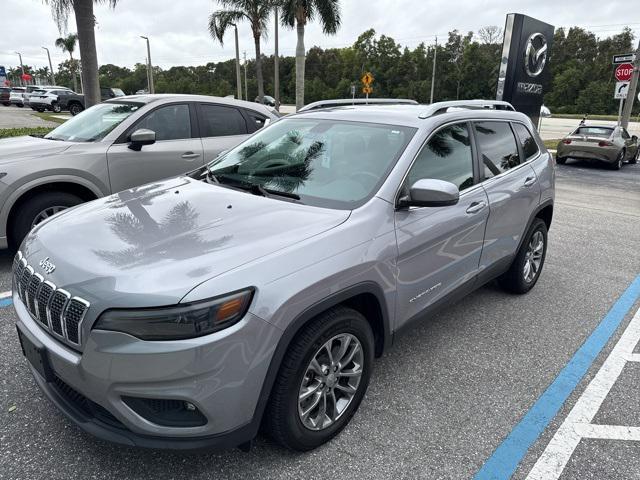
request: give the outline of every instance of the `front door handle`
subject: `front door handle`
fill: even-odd
[[[181,157],[184,159],[191,159],[199,157],[200,155],[199,153],[195,153],[190,151],[188,152],[183,153]]]
[[[467,208],[466,213],[470,214],[474,214],[479,212],[486,207],[486,203],[483,201],[480,202],[474,202]]]
[[[534,177],[527,177],[525,180],[524,185],[525,187],[529,187],[535,184],[536,180],[536,178]]]

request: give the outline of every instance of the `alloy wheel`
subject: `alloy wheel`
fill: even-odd
[[[63,206],[52,206],[43,210],[36,215],[32,223],[31,228],[35,227],[38,224],[56,214],[68,208],[69,207]]]
[[[364,358],[363,348],[359,340],[352,334],[345,333],[334,336],[329,340],[315,353],[304,374],[298,394],[298,414],[303,425],[310,430],[323,430],[334,424],[344,413],[351,403],[358,389],[363,372]]]
[[[528,246],[527,251],[525,255],[525,259],[523,271],[523,275],[526,282],[530,283],[534,280],[540,269],[542,261],[542,257],[544,252],[544,237],[541,231],[537,231],[533,234]]]

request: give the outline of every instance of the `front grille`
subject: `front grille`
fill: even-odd
[[[90,306],[88,302],[78,297],[72,297],[70,293],[57,287],[53,283],[44,280],[43,276],[33,271],[20,251],[16,255],[13,264],[13,271],[14,287],[25,306],[34,319],[38,320],[43,327],[71,344],[79,346],[81,342],[81,324]]]

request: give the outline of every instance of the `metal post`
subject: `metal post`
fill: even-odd
[[[146,74],[147,82],[147,92],[150,93],[150,87],[149,72],[148,63],[148,59],[145,55]]]
[[[248,94],[247,74],[247,68],[246,51],[243,51],[244,63],[244,78],[245,96],[245,100],[249,101]]]
[[[434,101],[434,88],[436,69],[437,47],[437,35],[435,38],[434,55],[433,62],[432,77],[431,84],[430,101],[431,105]]]
[[[237,25],[234,24],[235,34],[235,42],[236,64],[236,73],[237,93],[238,100],[242,100],[242,90],[241,75],[240,68],[239,49],[239,45]]]
[[[276,110],[280,111],[279,110],[280,106],[280,96],[279,73],[279,51],[278,44],[279,40],[278,35],[278,9],[276,6],[274,15],[275,17],[275,23],[274,27],[275,35],[275,43],[274,66],[274,93],[276,106]]]
[[[628,126],[635,98],[638,82],[638,78],[640,74],[640,41],[639,41],[634,60],[633,65],[634,66],[631,80],[627,96],[626,102],[624,102],[624,107],[621,112],[621,126],[626,129]]]
[[[150,50],[150,42],[148,37],[140,35],[140,37],[146,40],[147,48],[147,58],[148,80],[148,85],[149,93],[151,94],[155,93],[154,88],[152,65]]]
[[[43,46],[42,48],[46,50],[48,57],[49,65],[50,69],[50,73],[51,77],[52,85],[55,85],[56,81],[55,80],[55,76],[53,70],[52,63],[49,50],[48,48]]]
[[[618,120],[617,124],[618,126],[622,125],[622,121],[623,109],[624,100],[620,98],[619,105]]]
[[[16,51],[15,53],[19,56],[20,65],[22,74],[23,75],[25,74],[22,60],[21,53]],[[20,83],[23,87],[24,85],[24,80],[21,76],[20,81]]]

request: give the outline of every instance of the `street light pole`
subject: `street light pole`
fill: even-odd
[[[278,33],[278,9],[276,6],[275,11],[275,24],[274,28],[275,34],[275,45],[274,68],[274,92],[276,108],[279,112],[280,104],[279,65],[279,50],[278,46],[279,42]]]
[[[242,92],[241,73],[240,68],[239,47],[238,30],[236,24],[233,24],[235,32],[235,43],[236,65],[236,75],[237,91],[237,95],[238,99],[242,100]]]
[[[247,75],[247,68],[246,51],[243,51],[244,63],[244,78],[245,96],[245,100],[249,101],[248,94]]]
[[[432,78],[431,82],[430,103],[433,104],[434,98],[434,89],[435,79],[436,69],[437,47],[437,37],[435,37],[434,57],[433,60]]]
[[[50,73],[51,77],[52,85],[55,85],[56,81],[55,80],[55,76],[53,70],[52,63],[49,50],[48,48],[43,46],[42,48],[46,50],[48,57],[49,65],[50,69]]]
[[[140,37],[146,40],[147,50],[147,58],[148,80],[148,85],[149,93],[153,94],[155,93],[154,88],[153,73],[152,68],[152,64],[150,52],[150,45],[149,38],[141,35]]]
[[[24,77],[24,73],[25,74],[22,60],[21,53],[16,51],[15,53],[19,56],[20,65],[22,74]],[[24,86],[24,80],[21,76],[21,80],[20,84]]]

